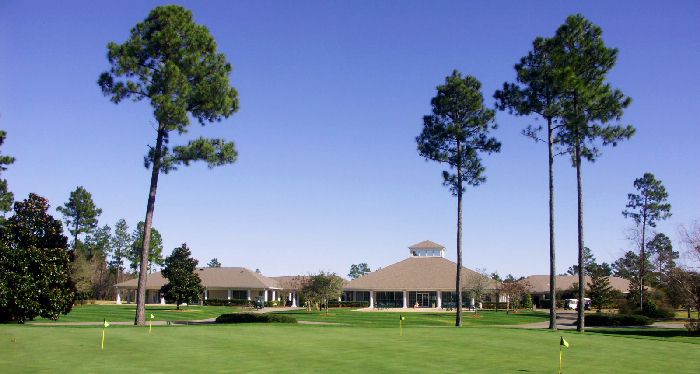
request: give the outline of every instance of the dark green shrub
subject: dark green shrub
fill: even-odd
[[[654,321],[646,316],[630,314],[613,314],[598,313],[594,314],[585,315],[585,326],[644,326],[651,325]]]
[[[643,315],[652,318],[657,318],[661,319],[674,317],[676,315],[672,309],[662,306],[660,306],[653,302],[649,302],[645,304],[642,312],[640,313]]]
[[[342,301],[332,300],[334,301],[329,301],[329,307],[334,308],[340,307],[357,308],[364,308],[369,307],[369,302],[367,301]]]
[[[661,306],[652,300],[645,300],[643,310],[639,310],[639,305],[627,302],[620,305],[619,312],[621,314],[629,314],[642,315],[651,318],[662,319],[667,318],[671,318],[675,316],[675,314],[673,310],[665,306]]]
[[[239,300],[233,299],[229,300],[225,299],[210,299],[203,301],[203,305],[208,306],[247,306],[253,303],[252,301],[246,300]]]
[[[503,302],[497,302],[499,303],[493,302],[483,302],[482,305],[482,309],[505,309],[507,305],[507,303]],[[443,305],[444,307],[444,302]]]
[[[295,318],[282,314],[260,313],[234,313],[230,314],[224,314],[216,318],[216,323],[298,323]]]

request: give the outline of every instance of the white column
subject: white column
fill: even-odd
[[[374,298],[373,291],[369,291],[369,308],[373,308],[374,306]]]
[[[441,303],[442,299],[441,298],[441,291],[438,290],[437,293],[437,302],[436,307],[438,308],[442,308]]]
[[[164,296],[161,296],[160,299],[160,303],[161,305],[165,305],[165,300]]]
[[[272,301],[276,301],[277,300],[276,297],[276,291],[274,290],[272,290],[272,295],[271,299]]]
[[[291,294],[292,300],[292,305],[290,306],[295,307],[297,307],[298,303],[297,305],[297,295],[293,294]]]
[[[252,300],[251,299],[251,290],[249,289],[245,291],[247,292],[246,296],[248,301]]]
[[[263,290],[263,301],[266,302],[268,301],[268,294],[267,290]]]
[[[204,300],[208,300],[208,290],[205,289],[204,294]]]
[[[233,290],[229,289],[227,291],[227,299],[230,300],[231,300],[231,297],[232,291]]]
[[[116,288],[116,304],[122,304],[120,295],[120,291],[119,288]]]
[[[470,300],[470,305],[474,308],[476,308],[475,300],[476,299],[472,298]]]
[[[403,304],[402,308],[407,308],[407,292],[405,289],[403,292]]]

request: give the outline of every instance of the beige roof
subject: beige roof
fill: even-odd
[[[202,281],[202,285],[206,288],[232,288],[255,289],[277,289],[281,288],[277,281],[273,278],[267,277],[245,268],[241,267],[223,267],[213,268],[207,267],[205,268],[198,268],[196,271]],[[161,271],[147,275],[147,289],[159,289],[168,282],[161,274]],[[122,288],[136,288],[138,279],[132,279],[121,283],[114,286]]]
[[[270,277],[276,281],[280,288],[287,290],[296,290],[300,289],[302,285],[310,276],[300,276],[282,276]]]
[[[550,284],[549,279],[549,275],[532,275],[525,278],[531,287],[530,288],[530,292],[535,293],[548,293]],[[556,290],[566,290],[571,289],[574,283],[578,283],[578,275],[558,275],[556,278]],[[624,293],[628,292],[630,283],[627,279],[611,276],[609,278],[610,285],[615,289]],[[586,283],[590,283],[591,279],[588,275],[584,278]]]
[[[445,247],[429,240],[426,240],[419,243],[413,245],[408,248],[410,249],[444,249]]]
[[[411,257],[351,281],[346,285],[345,290],[384,290],[388,291],[415,290],[451,290],[455,289],[456,263],[441,257]],[[463,287],[467,288],[471,279],[478,277],[488,284],[487,289],[495,289],[498,283],[474,271],[463,267],[462,271]]]

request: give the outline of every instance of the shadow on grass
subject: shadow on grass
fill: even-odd
[[[694,336],[684,329],[669,329],[647,328],[602,329],[595,328],[597,329],[588,329],[587,332],[598,334],[616,335],[636,337],[636,336],[643,337],[662,338],[683,337],[689,337]]]

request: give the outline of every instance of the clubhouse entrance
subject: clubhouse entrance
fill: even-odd
[[[437,292],[431,291],[408,291],[409,297],[408,307],[431,308],[437,306]]]

